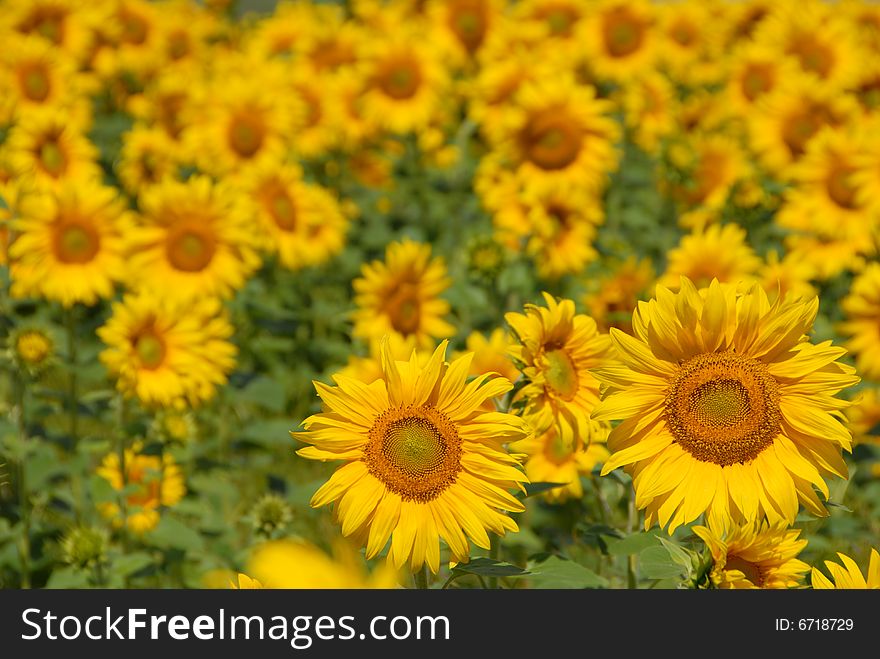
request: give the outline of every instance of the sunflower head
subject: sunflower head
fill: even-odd
[[[8,340],[9,349],[13,362],[23,371],[33,376],[37,375],[52,367],[56,357],[56,342],[51,332],[39,326],[19,327],[11,333]]]
[[[861,570],[856,562],[849,556],[839,552],[838,554],[841,564],[830,561],[825,561],[826,568],[831,576],[831,580],[818,569],[814,567],[811,574],[811,581],[813,589],[880,589],[880,552],[872,547],[870,554],[870,559],[866,576]]]

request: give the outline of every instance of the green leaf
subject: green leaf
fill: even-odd
[[[284,418],[275,418],[256,421],[246,424],[242,434],[243,438],[264,446],[285,446],[293,450],[296,444],[289,432],[299,430],[299,425],[295,420]]]
[[[669,539],[659,536],[658,537],[659,541],[667,551],[673,561],[684,568],[689,573],[693,564],[692,556],[685,550],[676,543]]]
[[[119,557],[113,563],[113,570],[123,576],[129,576],[153,564],[153,559],[147,552],[136,552]]]
[[[645,548],[639,555],[639,561],[640,571],[643,576],[649,579],[668,579],[687,576],[687,569],[674,560],[667,548],[661,545]]]
[[[587,568],[577,563],[556,556],[552,556],[541,563],[535,564],[529,563],[528,569],[531,573],[529,577],[529,582],[534,588],[547,589],[578,589],[607,587],[608,584],[606,580]]]
[[[87,573],[76,569],[72,567],[63,567],[53,571],[45,587],[48,589],[67,589],[84,588],[89,586],[88,577]]]
[[[480,557],[471,560],[467,563],[457,565],[453,570],[453,572],[472,574],[489,577],[501,577],[522,576],[528,574],[528,572],[519,567],[509,563],[496,561],[489,558]]]
[[[204,542],[199,533],[176,518],[167,515],[163,515],[157,527],[145,537],[156,547],[165,548],[176,548],[191,551],[200,551],[204,549]]]
[[[267,377],[261,375],[253,379],[242,389],[234,392],[236,399],[240,402],[251,403],[277,413],[282,411],[285,407],[286,399],[284,388],[277,382]]]
[[[639,532],[628,536],[619,540],[610,539],[607,541],[608,549],[608,553],[612,555],[630,555],[640,553],[647,548],[658,545],[658,536],[652,532]]]

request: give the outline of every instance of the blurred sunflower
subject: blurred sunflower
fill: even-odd
[[[662,140],[672,134],[676,127],[676,116],[678,108],[678,101],[672,84],[665,75],[651,71],[632,81],[621,89],[619,102],[624,112],[626,128],[632,132],[634,142],[649,153],[657,153]]]
[[[213,397],[218,387],[226,383],[227,375],[235,365],[236,348],[229,340],[233,333],[233,328],[220,302],[208,296],[196,302],[176,303],[167,298],[141,294],[125,296],[122,301],[114,303],[112,316],[96,333],[106,346],[99,356],[101,361],[117,381],[117,388],[128,397],[137,397],[144,405],[182,408],[186,405],[195,406]]]
[[[270,253],[277,253],[281,263],[285,268],[294,269],[323,264],[340,251],[344,245],[347,222],[337,201],[328,190],[316,185],[304,182],[298,168],[288,165],[258,167],[245,176],[241,184],[255,204],[259,221],[268,239],[266,247]]]
[[[866,577],[862,572],[859,567],[852,558],[842,553],[837,553],[842,565],[831,561],[825,561],[825,565],[831,576],[830,580],[820,571],[814,567],[811,574],[811,581],[813,589],[880,589],[880,552],[872,548]]]
[[[577,437],[575,445],[567,445],[553,426],[542,434],[512,443],[509,450],[526,454],[525,471],[530,481],[534,483],[542,482],[563,484],[561,486],[546,491],[540,496],[550,503],[562,503],[570,499],[582,499],[584,492],[580,475],[588,475],[609,456],[604,444],[609,431],[609,425],[590,421],[587,437]]]
[[[591,370],[607,363],[614,357],[608,336],[599,333],[595,321],[588,316],[575,313],[574,301],[565,299],[559,302],[548,293],[544,293],[546,308],[531,304],[525,305],[525,313],[507,313],[504,317],[514,332],[517,343],[511,347],[510,354],[519,365],[526,381],[526,385],[515,394],[514,403],[524,403],[523,416],[540,435],[554,427],[564,447],[574,447],[579,438],[588,437],[590,415],[599,399],[599,384]]]
[[[667,287],[676,287],[679,283],[680,277],[684,276],[691,280],[698,287],[706,287],[714,278],[723,283],[736,283],[740,281],[750,281],[761,264],[761,260],[747,243],[745,230],[737,224],[713,224],[701,231],[696,231],[682,238],[679,246],[669,252],[666,272],[659,278],[658,283]]]
[[[504,0],[429,0],[425,10],[426,18],[439,28],[441,33],[447,35],[455,64],[461,66],[478,55],[482,46],[500,23],[505,5]]]
[[[96,504],[100,513],[117,527],[123,524],[133,533],[142,534],[155,528],[160,521],[160,508],[173,506],[186,495],[186,487],[182,471],[170,454],[155,455],[143,454],[143,445],[139,442],[124,451],[123,467],[120,463],[120,455],[114,452],[106,455],[95,473],[105,480],[118,492],[125,490],[124,510],[118,503],[105,502]]]
[[[847,420],[852,431],[855,444],[872,444],[880,446],[880,389],[874,386],[860,390],[854,399],[852,405],[845,410]]]
[[[587,60],[600,78],[623,83],[637,77],[652,68],[656,61],[657,53],[656,9],[651,3],[644,0],[601,0],[591,11],[580,32],[581,41]]]
[[[355,293],[354,336],[377,341],[387,334],[395,333],[405,337],[414,336],[419,347],[427,347],[433,339],[451,336],[455,328],[442,318],[450,311],[450,304],[438,296],[451,284],[443,259],[439,257],[431,258],[431,246],[408,240],[388,244],[384,260],[361,265],[362,277],[354,280],[352,284]]]
[[[531,433],[525,423],[515,415],[481,410],[484,401],[501,395],[513,388],[509,380],[486,373],[468,383],[469,355],[445,364],[446,344],[444,340],[424,367],[419,367],[415,353],[408,363],[396,361],[385,343],[382,354],[383,378],[369,385],[337,375],[337,387],[314,383],[326,410],[303,421],[306,431],[290,434],[311,446],[298,450],[298,455],[312,459],[346,461],[314,495],[310,504],[315,508],[335,502],[335,514],[342,524],[342,534],[365,546],[368,560],[378,554],[391,539],[388,561],[397,569],[408,563],[414,572],[426,564],[435,574],[440,564],[439,538],[445,540],[455,561],[468,561],[468,536],[478,547],[489,548],[488,530],[499,535],[518,530],[516,524],[504,511],[521,512],[525,507],[507,491],[527,481],[515,458],[507,454],[502,444],[524,438]]]
[[[797,252],[788,252],[781,259],[777,250],[769,250],[765,257],[765,261],[756,275],[762,286],[771,300],[778,296],[783,297],[790,294],[794,297],[803,298],[811,298],[817,295],[817,290],[810,282],[817,274],[814,266],[809,262],[803,259],[801,254]]]
[[[495,328],[488,336],[476,331],[471,332],[466,339],[465,352],[455,354],[456,358],[468,353],[472,353],[470,375],[477,376],[487,373],[496,373],[514,383],[519,376],[519,371],[510,359],[509,354],[512,343],[512,338],[507,331],[502,328]]]
[[[714,281],[700,292],[689,279],[682,277],[678,293],[658,285],[655,298],[639,305],[633,315],[634,337],[612,328],[611,337],[623,365],[596,369],[596,375],[604,385],[602,401],[592,415],[595,420],[621,420],[607,439],[611,455],[603,469],[603,475],[623,465],[632,476],[638,509],[646,509],[645,528],[657,523],[671,532],[705,513],[712,528],[723,528],[729,520],[751,522],[766,518],[771,524],[795,522],[799,500],[813,515],[828,515],[813,489],[830,496],[823,475],[846,477],[847,467],[840,450],[851,450],[851,434],[837,416],[847,403],[834,395],[859,381],[853,368],[837,361],[847,352],[828,341],[815,345],[807,340],[818,310],[818,300],[777,299],[772,305],[758,283],[746,290]]]
[[[38,39],[55,48],[67,58],[76,61],[83,60],[92,42],[92,28],[103,16],[104,10],[103,3],[82,3],[75,0],[7,0],[4,4],[3,16],[0,20],[0,29]]]
[[[129,233],[131,286],[178,299],[193,299],[208,295],[231,296],[234,291],[242,287],[249,276],[261,264],[256,249],[260,243],[251,209],[241,194],[224,182],[214,184],[208,177],[196,175],[184,182],[166,180],[141,192],[140,201],[142,222]]]
[[[813,271],[815,280],[826,281],[834,278],[844,272],[860,272],[865,267],[865,260],[863,256],[866,246],[864,240],[836,231],[836,227],[825,223],[823,217],[818,215],[810,215],[799,220],[805,230],[787,235],[784,240],[787,251],[793,258],[807,264]]]
[[[691,530],[705,542],[711,553],[712,565],[709,577],[712,587],[723,589],[782,589],[802,587],[805,576],[811,567],[796,557],[809,542],[805,539],[799,539],[800,530],[751,523],[723,529],[694,525]]]
[[[79,99],[76,93],[76,71],[72,62],[60,56],[57,50],[44,40],[37,37],[11,39],[0,58],[4,68],[1,75],[9,77],[7,84],[20,118],[35,110],[49,108],[70,110],[72,105]]]
[[[649,259],[637,259],[634,255],[623,261],[612,261],[605,264],[604,271],[596,278],[590,278],[587,282],[588,290],[584,298],[584,303],[590,316],[595,319],[601,332],[607,332],[610,327],[616,327],[628,333],[632,332],[631,318],[633,309],[648,291],[655,278],[655,272]]]
[[[124,236],[130,225],[129,214],[115,189],[91,181],[62,181],[54,192],[28,195],[21,203],[18,216],[13,225],[17,235],[9,250],[12,283],[11,292],[14,297],[38,296],[57,301],[67,308],[77,303],[94,304],[100,299],[113,297],[115,283],[121,281],[125,272]]]
[[[148,127],[140,125],[134,127],[122,135],[122,146],[116,166],[116,171],[123,186],[129,194],[136,196],[141,189],[158,183],[167,178],[173,178],[179,169],[178,146],[168,135],[165,130],[159,127]]]
[[[299,589],[390,589],[398,587],[397,572],[388,564],[378,566],[372,573],[368,573],[361,557],[345,542],[334,543],[334,556],[329,555],[316,546],[304,540],[291,538],[266,542],[254,548],[248,561],[246,570],[262,588]]]
[[[755,110],[760,99],[778,89],[783,83],[796,75],[795,66],[789,59],[781,58],[774,49],[759,44],[749,43],[739,49],[730,59],[730,69],[725,90],[725,97],[734,113],[745,119]]]
[[[862,374],[872,380],[880,380],[880,263],[871,263],[854,280],[849,291],[840,304],[846,318],[839,326],[839,331],[849,339],[846,344],[847,348],[855,354],[857,368]]]

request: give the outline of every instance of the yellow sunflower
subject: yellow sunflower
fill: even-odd
[[[676,128],[676,118],[679,105],[673,85],[664,74],[656,72],[649,72],[621,88],[619,102],[623,109],[627,130],[632,131],[634,141],[647,152],[656,154],[662,140],[671,134]]]
[[[777,52],[771,48],[751,42],[741,47],[731,58],[729,73],[724,94],[733,112],[745,119],[756,109],[759,99],[779,88],[783,83],[796,75],[795,64],[786,58],[781,58]]]
[[[853,405],[845,410],[849,426],[852,431],[855,444],[873,444],[880,447],[880,390],[876,386],[861,390],[853,401]]]
[[[584,23],[580,32],[581,42],[585,51],[586,59],[599,77],[623,83],[639,76],[653,67],[656,61],[658,35],[656,27],[657,18],[655,6],[644,0],[601,0]]]
[[[546,491],[540,496],[549,503],[562,503],[570,499],[580,499],[584,494],[580,475],[588,475],[609,456],[604,444],[610,428],[607,424],[590,421],[586,438],[578,437],[574,445],[566,445],[554,427],[542,434],[512,443],[510,447],[510,451],[521,452],[528,456],[525,463],[526,474],[532,483],[542,482],[558,483],[563,485]]]
[[[259,221],[268,239],[265,247],[271,253],[277,253],[280,263],[289,270],[322,264],[341,251],[345,241],[345,234],[348,223],[335,197],[327,190],[317,185],[303,181],[300,170],[296,166],[282,165],[257,167],[244,177],[241,184],[255,204]]]
[[[450,44],[450,49],[455,65],[460,66],[477,56],[493,31],[499,28],[505,3],[501,0],[429,0],[425,11],[427,19],[440,28],[441,34],[445,34]]]
[[[603,469],[603,475],[623,465],[632,476],[637,508],[646,510],[645,528],[657,523],[671,532],[705,513],[713,528],[721,528],[730,520],[751,522],[766,519],[772,524],[794,522],[800,501],[812,514],[827,515],[813,487],[830,496],[823,475],[846,477],[847,469],[840,450],[851,450],[851,434],[839,418],[847,403],[834,395],[859,381],[853,368],[837,361],[846,351],[827,342],[812,345],[807,337],[818,311],[818,299],[778,299],[771,305],[764,290],[756,283],[746,290],[714,281],[700,292],[689,279],[682,277],[678,293],[658,285],[655,298],[639,305],[633,315],[634,337],[612,328],[611,337],[623,365],[597,369],[596,375],[603,384],[602,401],[592,415],[595,420],[620,420],[607,441],[612,454]]]
[[[872,380],[880,380],[880,263],[870,263],[861,274],[855,278],[847,295],[840,304],[846,319],[840,324],[839,331],[845,336],[849,337],[847,348],[855,354],[857,367],[862,374]]]
[[[240,193],[224,182],[214,184],[206,176],[193,176],[185,182],[167,180],[141,192],[140,201],[142,222],[129,234],[131,286],[179,299],[193,299],[208,295],[231,296],[261,263],[257,251],[259,240],[251,210]]]
[[[785,589],[802,587],[804,578],[810,569],[809,565],[795,558],[807,544],[807,539],[799,539],[800,530],[777,527],[761,524],[748,523],[723,529],[695,525],[691,530],[705,542],[711,553],[712,565],[709,577],[712,587],[722,589]]]
[[[631,256],[624,261],[610,262],[599,277],[588,280],[588,291],[584,298],[584,303],[591,317],[595,319],[601,332],[607,332],[610,327],[616,327],[628,333],[632,332],[631,318],[638,301],[646,295],[655,278],[655,272],[649,259],[638,260],[635,256]]]
[[[160,456],[143,454],[140,442],[124,450],[124,467],[120,467],[120,455],[114,452],[105,456],[96,473],[105,480],[118,492],[125,490],[124,510],[118,503],[104,502],[97,504],[99,511],[117,527],[123,525],[123,518],[127,528],[134,533],[142,534],[155,528],[159,524],[161,508],[173,506],[186,495],[186,487],[182,471],[171,454],[165,453]]]
[[[677,82],[691,86],[706,85],[718,82],[723,76],[723,69],[719,64],[719,46],[722,34],[721,22],[713,14],[718,10],[710,3],[680,2],[659,7],[659,31],[658,58],[662,67]]]
[[[369,121],[387,131],[402,134],[426,128],[440,111],[449,87],[449,78],[438,50],[434,48],[424,34],[409,34],[405,28],[402,34],[388,34],[386,39],[367,41],[363,55],[363,74],[367,82],[361,98],[363,115]]]
[[[408,563],[414,572],[425,564],[436,574],[440,563],[440,537],[448,544],[453,561],[468,561],[468,538],[481,548],[489,548],[488,530],[499,535],[518,530],[516,524],[504,511],[523,512],[523,504],[507,491],[527,481],[516,460],[505,451],[502,444],[529,436],[530,430],[520,418],[510,414],[482,411],[484,401],[503,395],[513,387],[507,379],[485,374],[467,383],[471,359],[466,356],[445,364],[447,342],[443,341],[425,367],[419,368],[415,354],[409,362],[397,362],[386,347],[382,354],[383,378],[370,385],[336,375],[337,387],[314,383],[326,410],[303,421],[307,431],[291,434],[310,445],[297,453],[309,459],[346,461],[315,494],[310,502],[315,508],[335,502],[335,515],[342,524],[342,534],[366,546],[367,559],[376,556],[391,539],[388,561],[397,569]]]
[[[9,250],[11,262],[12,296],[17,297],[38,296],[57,301],[68,307],[76,303],[95,304],[99,299],[112,297],[115,283],[121,281],[125,272],[125,251],[124,236],[130,225],[130,219],[124,203],[113,188],[86,181],[64,181],[52,192],[32,194],[23,199],[18,210],[19,214],[13,225],[17,235]]]
[[[514,383],[519,375],[519,371],[509,357],[510,349],[512,345],[512,337],[502,328],[495,328],[488,337],[477,331],[471,332],[466,339],[465,353],[471,353],[472,357],[470,375],[477,376],[487,373],[496,373]],[[460,352],[456,357],[463,356]]]
[[[816,268],[798,252],[788,252],[781,259],[777,250],[769,250],[765,257],[765,261],[759,270],[756,276],[771,300],[778,296],[784,296],[790,294],[795,297],[804,298],[811,298],[817,295],[817,290],[810,282],[817,276]]]
[[[865,266],[864,254],[867,246],[863,240],[835,231],[836,227],[826,224],[821,216],[814,215],[809,218],[803,218],[802,222],[809,223],[803,232],[794,233],[785,237],[784,241],[787,252],[813,269],[815,279],[822,282],[832,279],[844,272],[860,272]]]
[[[96,333],[106,346],[99,358],[117,382],[117,388],[128,397],[136,397],[145,405],[183,408],[186,404],[194,406],[213,397],[218,387],[226,383],[227,375],[234,368],[237,350],[230,340],[234,330],[218,300],[209,297],[185,304],[173,302],[167,298],[141,294],[125,296],[121,302],[114,303],[112,316]]]
[[[451,336],[456,329],[442,318],[450,311],[450,304],[439,297],[451,283],[443,259],[439,257],[431,258],[431,246],[409,240],[388,244],[384,261],[376,261],[362,266],[362,277],[354,280],[355,302],[358,308],[355,313],[353,335],[360,338],[377,341],[387,334],[395,333],[405,337],[414,336],[419,346],[428,346],[433,339]]]
[[[813,589],[880,589],[880,552],[872,547],[868,567],[867,576],[863,575],[859,567],[852,558],[842,553],[837,553],[842,565],[831,561],[825,561],[825,565],[831,576],[831,581],[814,566],[811,575],[811,581]]]
[[[22,119],[10,132],[5,148],[10,168],[18,177],[32,179],[39,187],[50,188],[64,180],[77,180],[85,182],[96,182],[101,180],[102,173],[97,161],[98,151],[84,135],[80,126],[63,111],[53,109],[30,114]]]
[[[334,544],[332,556],[307,541],[296,538],[268,541],[254,548],[248,561],[246,570],[262,588],[299,589],[392,589],[398,587],[397,572],[388,564],[378,566],[372,573],[368,573],[362,559],[349,544],[342,542]],[[247,584],[249,579],[246,575],[239,575],[239,581],[244,576]]]
[[[669,252],[666,271],[657,282],[664,286],[673,287],[678,285],[680,277],[685,276],[699,287],[706,287],[714,278],[723,283],[734,283],[751,280],[761,265],[761,260],[747,243],[745,230],[736,224],[713,224],[701,231],[696,231],[682,238],[679,246]]]
[[[524,187],[541,191],[551,188],[569,188],[580,187],[589,191],[602,190],[610,172],[616,168],[618,157],[615,145],[619,132],[615,123],[608,115],[612,107],[610,102],[597,98],[595,88],[577,84],[569,76],[558,76],[537,82],[526,83],[519,89],[513,102],[507,107],[503,130],[504,137],[495,156],[516,173]]]
[[[83,59],[92,43],[92,30],[98,20],[104,17],[101,3],[82,3],[75,0],[10,0],[4,3],[4,9],[0,24],[0,31],[24,35],[40,40],[55,48],[66,57],[76,61]]]
[[[564,447],[574,447],[578,439],[588,437],[590,415],[599,399],[599,384],[591,370],[607,363],[614,357],[608,336],[599,333],[595,321],[588,316],[575,313],[574,301],[565,299],[559,302],[547,293],[543,293],[547,308],[531,304],[526,305],[524,314],[510,312],[504,316],[514,333],[518,344],[511,347],[510,354],[520,365],[527,384],[517,392],[513,403],[524,403],[523,417],[541,434],[554,427]]]
[[[166,178],[173,178],[177,173],[180,163],[178,155],[178,146],[162,127],[149,127],[138,125],[122,135],[122,146],[119,158],[116,164],[116,171],[123,186],[129,194],[136,196],[142,188],[159,183]]]
[[[60,56],[57,50],[44,40],[38,37],[14,38],[10,36],[9,41],[0,59],[5,69],[2,75],[8,78],[7,84],[19,117],[23,117],[37,109],[54,108],[70,110],[77,100],[76,87],[76,70],[72,62]]]

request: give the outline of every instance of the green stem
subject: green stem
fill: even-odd
[[[492,535],[490,539],[490,543],[489,558],[495,562],[499,562],[501,553],[500,540],[499,536]],[[489,577],[488,584],[490,589],[498,589],[498,577]]]
[[[20,456],[18,462],[18,493],[21,522],[21,535],[19,548],[22,578],[21,579],[22,588],[28,590],[31,586],[31,576],[30,572],[31,556],[30,531],[31,527],[31,512],[26,479],[26,450],[28,439],[25,411],[25,385],[21,377],[16,377],[16,409],[15,414],[20,443]]]
[[[117,396],[117,451],[122,487],[119,505],[122,519],[121,533],[122,535],[123,545],[127,551],[128,536],[127,531],[127,495],[125,492],[127,486],[126,453],[127,436],[126,432],[127,416],[127,409],[126,400],[121,392]]]
[[[637,589],[638,579],[637,555],[634,554],[627,557],[627,587],[630,589]],[[627,536],[632,533],[637,519],[637,513],[635,503],[635,490],[631,489],[628,505]]]
[[[427,565],[423,564],[422,567],[414,571],[413,574],[415,586],[416,589],[428,589],[428,570]]]
[[[69,374],[69,399],[68,403],[69,425],[69,429],[72,441],[75,445],[78,440],[78,396],[76,366],[77,368],[77,351],[76,328],[75,308],[67,309],[66,316],[67,344],[69,365],[70,369]]]

